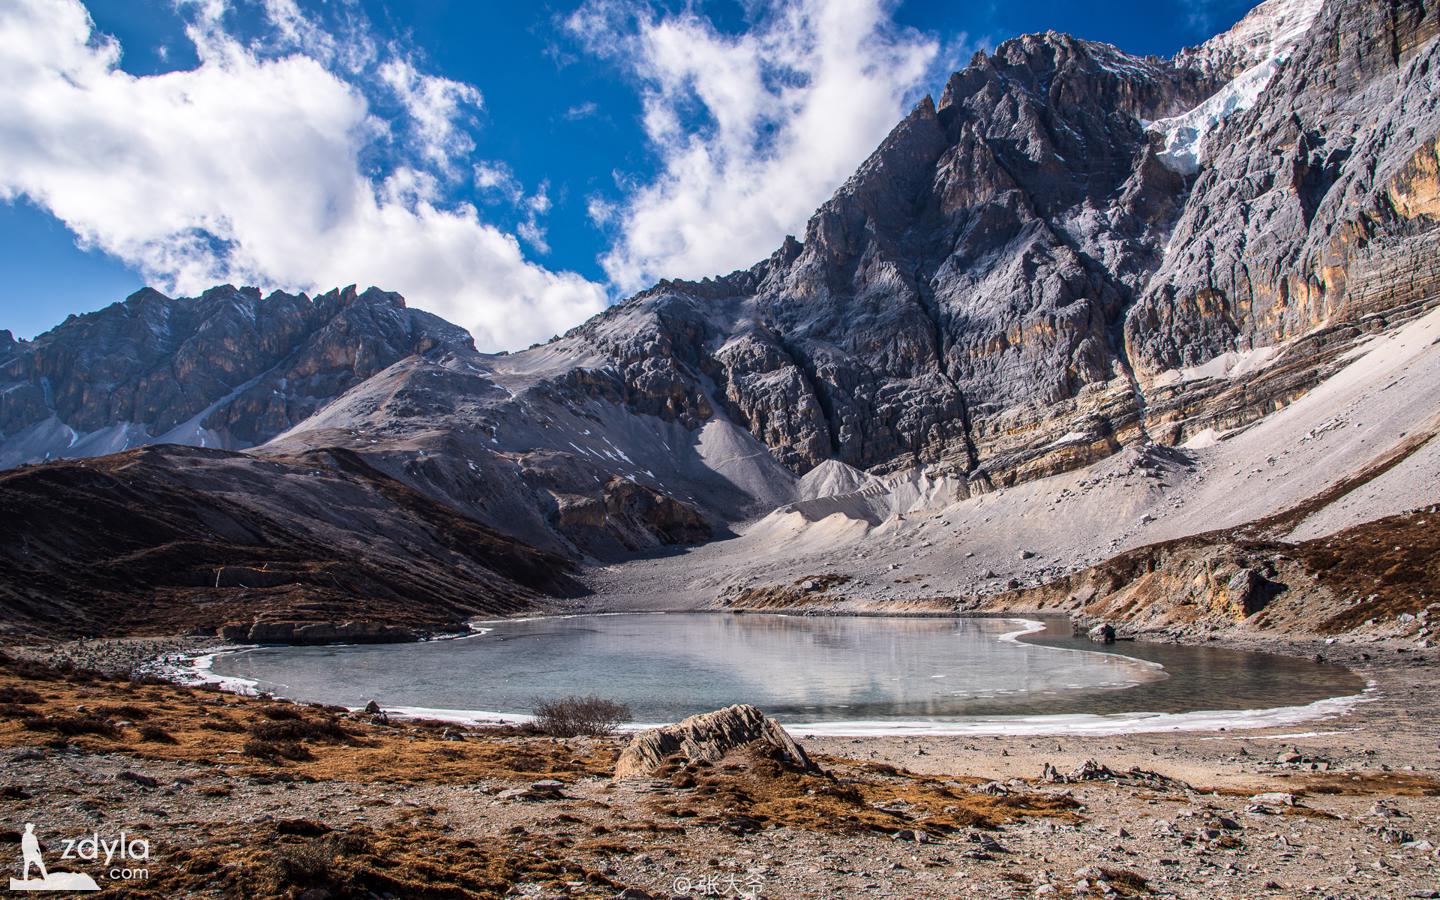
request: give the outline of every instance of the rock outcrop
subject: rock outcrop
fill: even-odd
[[[648,777],[668,759],[678,754],[688,762],[704,761],[715,764],[732,750],[759,745],[787,765],[798,770],[812,771],[816,768],[801,746],[795,742],[780,724],[750,705],[735,705],[724,709],[687,718],[676,724],[637,733],[621,754],[615,767],[615,779]]]
[[[1270,632],[1291,636],[1331,637],[1337,635],[1400,638],[1432,643],[1440,638],[1440,606],[1425,587],[1440,576],[1440,541],[1433,527],[1435,506],[1416,512],[1384,518],[1319,539],[1293,543],[1265,537],[1248,527],[1207,534],[1134,549],[1100,564],[1038,587],[999,595],[965,606],[993,611],[1022,610],[1069,614],[1081,623],[1109,621],[1123,624],[1123,631],[1193,638],[1219,633],[1250,634]]]

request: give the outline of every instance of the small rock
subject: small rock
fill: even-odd
[[[754,817],[743,815],[735,815],[726,819],[721,823],[720,828],[733,834],[738,835],[752,834],[761,830],[763,823]]]
[[[128,770],[120,771],[115,777],[118,780],[129,781],[142,787],[153,788],[158,786],[158,780],[150,776]]]

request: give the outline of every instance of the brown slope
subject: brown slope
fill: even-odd
[[[1244,529],[1210,533],[1141,547],[1051,583],[960,604],[970,609],[1068,613],[1081,623],[1110,621],[1126,632],[1196,637],[1223,632],[1296,636],[1349,634],[1426,639],[1440,621],[1440,530],[1435,527],[1437,507],[1429,507],[1355,526],[1325,537],[1299,543],[1261,538]]]
[[[290,458],[260,460],[243,454],[160,445],[91,460],[58,462],[0,474],[0,633],[65,637],[226,629],[228,637],[299,641],[403,639],[421,633],[456,629],[471,615],[507,613],[544,604],[547,597],[575,592],[565,562],[485,528],[372,469],[351,451],[321,450]]]

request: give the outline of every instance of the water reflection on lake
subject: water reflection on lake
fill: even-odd
[[[1364,685],[1345,669],[1286,657],[1197,648],[1127,643],[1104,649],[1056,627],[1020,642],[1002,637],[1020,629],[1015,620],[970,618],[821,617],[681,613],[586,616],[499,622],[480,637],[423,643],[330,647],[267,647],[217,658],[214,674],[251,679],[261,688],[294,699],[359,706],[374,698],[388,706],[526,714],[537,698],[593,693],[625,702],[640,722],[663,722],[736,703],[752,703],[785,722],[941,720],[972,717],[1239,709],[1297,705],[1357,691]]]

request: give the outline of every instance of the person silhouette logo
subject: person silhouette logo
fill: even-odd
[[[23,860],[23,879],[28,881],[32,864],[38,869],[42,880],[48,877],[41,852],[38,839],[35,835],[33,823],[26,823],[25,832],[21,841]]]
[[[83,873],[47,872],[39,840],[35,833],[33,823],[26,823],[24,833],[21,838],[22,866],[22,875],[21,879],[9,878],[9,888],[13,891],[91,891],[100,889],[91,876]],[[38,870],[39,878],[31,878],[32,867]]]

